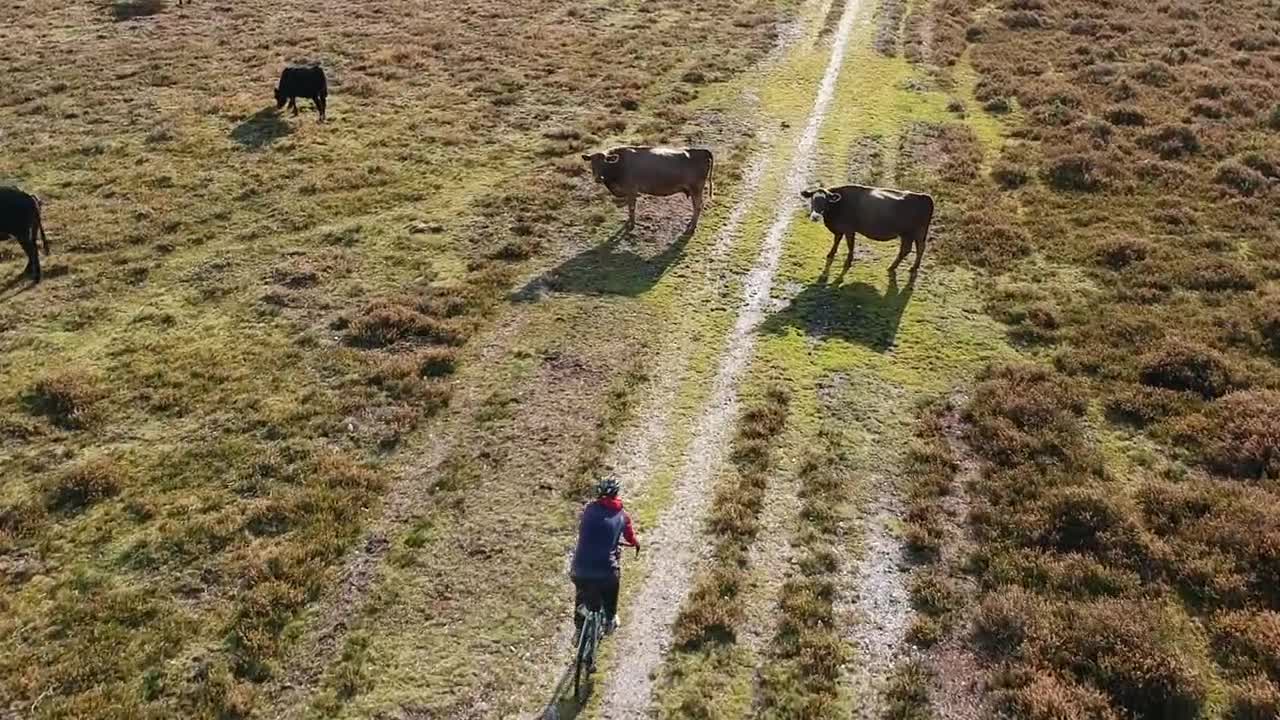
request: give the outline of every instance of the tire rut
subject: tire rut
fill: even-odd
[[[814,157],[819,132],[832,100],[852,29],[860,7],[860,0],[847,0],[831,48],[830,56],[805,128],[798,141],[783,186],[781,200],[755,262],[745,281],[739,312],[717,370],[709,401],[695,425],[695,436],[675,484],[671,506],[649,536],[649,579],[627,610],[632,619],[625,623],[617,638],[617,663],[605,687],[603,716],[607,718],[640,718],[649,716],[654,677],[670,643],[671,629],[701,553],[695,542],[709,503],[708,483],[726,459],[731,426],[738,413],[737,384],[755,352],[755,331],[769,309],[773,281],[781,256],[783,239],[797,212],[788,202],[804,189]]]

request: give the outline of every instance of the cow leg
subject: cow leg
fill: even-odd
[[[896,259],[889,268],[889,273],[895,273],[899,265],[909,252],[913,243],[909,236],[903,236],[901,239],[900,249]]]
[[[922,234],[914,240],[915,254],[915,259],[910,271],[912,275],[916,274],[921,266],[923,254],[925,250],[926,242],[926,234]]]
[[[313,102],[318,113],[320,122],[324,122],[325,118],[325,99],[318,95],[313,98]]]
[[[291,111],[293,116],[298,116],[299,112],[296,101],[296,97],[290,97],[289,101],[288,106]]]
[[[38,251],[36,243],[36,232],[33,226],[28,234],[27,238],[19,238],[20,243],[28,259],[24,274],[29,275],[34,282],[40,282],[42,275]]]
[[[686,233],[692,233],[697,227],[704,204],[704,198],[700,189],[689,194],[692,204],[693,214],[689,223],[686,229]]]
[[[848,252],[844,266],[844,270],[847,271],[853,262],[854,256],[855,243],[856,233],[851,232],[845,236]]]
[[[634,195],[628,198],[628,214],[627,229],[630,230],[634,229],[636,220],[635,218],[636,212],[636,208],[638,197]]]
[[[837,251],[843,236],[839,233],[833,233],[833,243],[827,255],[827,260],[829,261],[833,259]]]

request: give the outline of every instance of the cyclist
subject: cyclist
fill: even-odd
[[[612,477],[606,477],[596,485],[597,500],[586,505],[581,516],[578,542],[574,553],[570,574],[575,586],[575,625],[577,631],[581,630],[584,618],[576,612],[576,608],[583,605],[593,609],[602,603],[606,618],[605,633],[611,633],[617,626],[617,606],[620,578],[620,540],[624,539],[639,552],[640,545],[634,532],[630,516],[623,509],[622,501],[618,498],[620,483]]]

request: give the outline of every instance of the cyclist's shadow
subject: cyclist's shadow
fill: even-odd
[[[595,680],[600,674],[593,674],[586,679],[581,699],[575,698],[572,687],[574,667],[570,666],[564,672],[557,683],[549,701],[536,720],[573,720],[579,716],[594,693],[595,687]]]

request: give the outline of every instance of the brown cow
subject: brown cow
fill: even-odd
[[[614,197],[628,205],[629,213],[627,230],[634,228],[636,204],[639,195],[664,196],[683,193],[691,199],[694,212],[685,232],[692,232],[696,227],[704,205],[704,188],[709,199],[714,193],[714,157],[710,150],[695,148],[677,149],[627,146],[614,148],[602,153],[582,155],[583,160],[589,162],[596,181],[604,185]]]
[[[848,254],[844,266],[847,271],[853,260],[855,234],[860,233],[874,240],[883,241],[901,238],[900,251],[888,270],[893,274],[914,243],[916,253],[911,272],[916,273],[920,266],[934,210],[934,200],[926,194],[857,185],[849,185],[830,189],[805,190],[800,195],[810,202],[810,216],[813,221],[822,221],[834,236],[833,244],[827,256],[828,260],[833,259],[843,236],[847,240]]]

